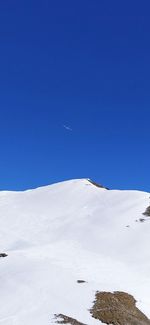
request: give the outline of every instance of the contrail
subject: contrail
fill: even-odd
[[[63,126],[64,128],[69,131],[72,131],[72,128],[68,127],[70,126],[64,125]]]

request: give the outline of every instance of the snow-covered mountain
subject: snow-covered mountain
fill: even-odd
[[[14,192],[0,191],[0,253],[5,253],[9,256],[0,259],[0,325],[50,325],[55,323],[54,314],[60,314],[67,315],[85,324],[92,325],[100,324],[100,320],[93,319],[89,311],[93,304],[96,291],[122,291],[133,295],[137,301],[137,305],[150,319],[150,219],[147,214],[143,215],[150,204],[150,194],[138,191],[127,191],[109,190],[99,187],[85,178],[78,180],[73,180],[22,192]]]

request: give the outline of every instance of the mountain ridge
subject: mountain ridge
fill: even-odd
[[[138,189],[131,188],[129,189],[123,189],[111,188],[107,187],[104,185],[92,179],[88,178],[72,178],[74,179],[69,179],[61,181],[58,181],[53,183],[42,185],[36,187],[24,189],[25,190],[5,190],[1,189],[0,192],[1,193],[10,193],[8,192],[17,193],[21,193],[28,192],[36,190],[53,186],[56,186],[60,184],[74,182],[74,183],[81,182],[88,182],[93,185],[94,185],[99,188],[102,188],[113,191],[113,190],[122,191],[136,191],[140,192],[149,193],[150,195],[150,192]]]

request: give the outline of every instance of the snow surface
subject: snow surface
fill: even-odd
[[[0,258],[0,300],[1,304],[0,313],[0,325],[50,325],[55,323],[54,314],[64,314],[86,324],[92,325],[101,323],[90,316],[89,310],[92,306],[96,291],[112,291],[116,290],[128,292],[134,296],[137,301],[137,306],[150,318],[150,295],[149,291],[150,285],[150,218],[145,217],[145,222],[135,221],[145,216],[141,215],[150,204],[150,194],[138,191],[128,191],[108,190],[96,187],[85,179],[68,181],[23,192],[10,192],[4,191],[0,192],[0,251],[8,254],[7,258]],[[80,285],[76,282],[81,279],[87,282]]]

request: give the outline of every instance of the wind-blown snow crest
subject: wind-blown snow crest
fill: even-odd
[[[64,314],[76,319],[82,323],[92,325],[101,323],[92,318],[89,313],[96,291],[112,291],[117,290],[129,292],[137,299],[138,305],[145,314],[150,317],[149,273],[150,267],[150,255],[149,251],[150,243],[150,219],[142,214],[150,204],[149,193],[137,191],[125,191],[109,190],[97,187],[85,179],[68,181],[23,192],[0,192],[0,249],[9,255],[5,258],[0,260],[1,294],[0,324],[9,325],[49,325],[55,323],[54,314]],[[80,279],[87,281],[82,284],[76,283]]]

